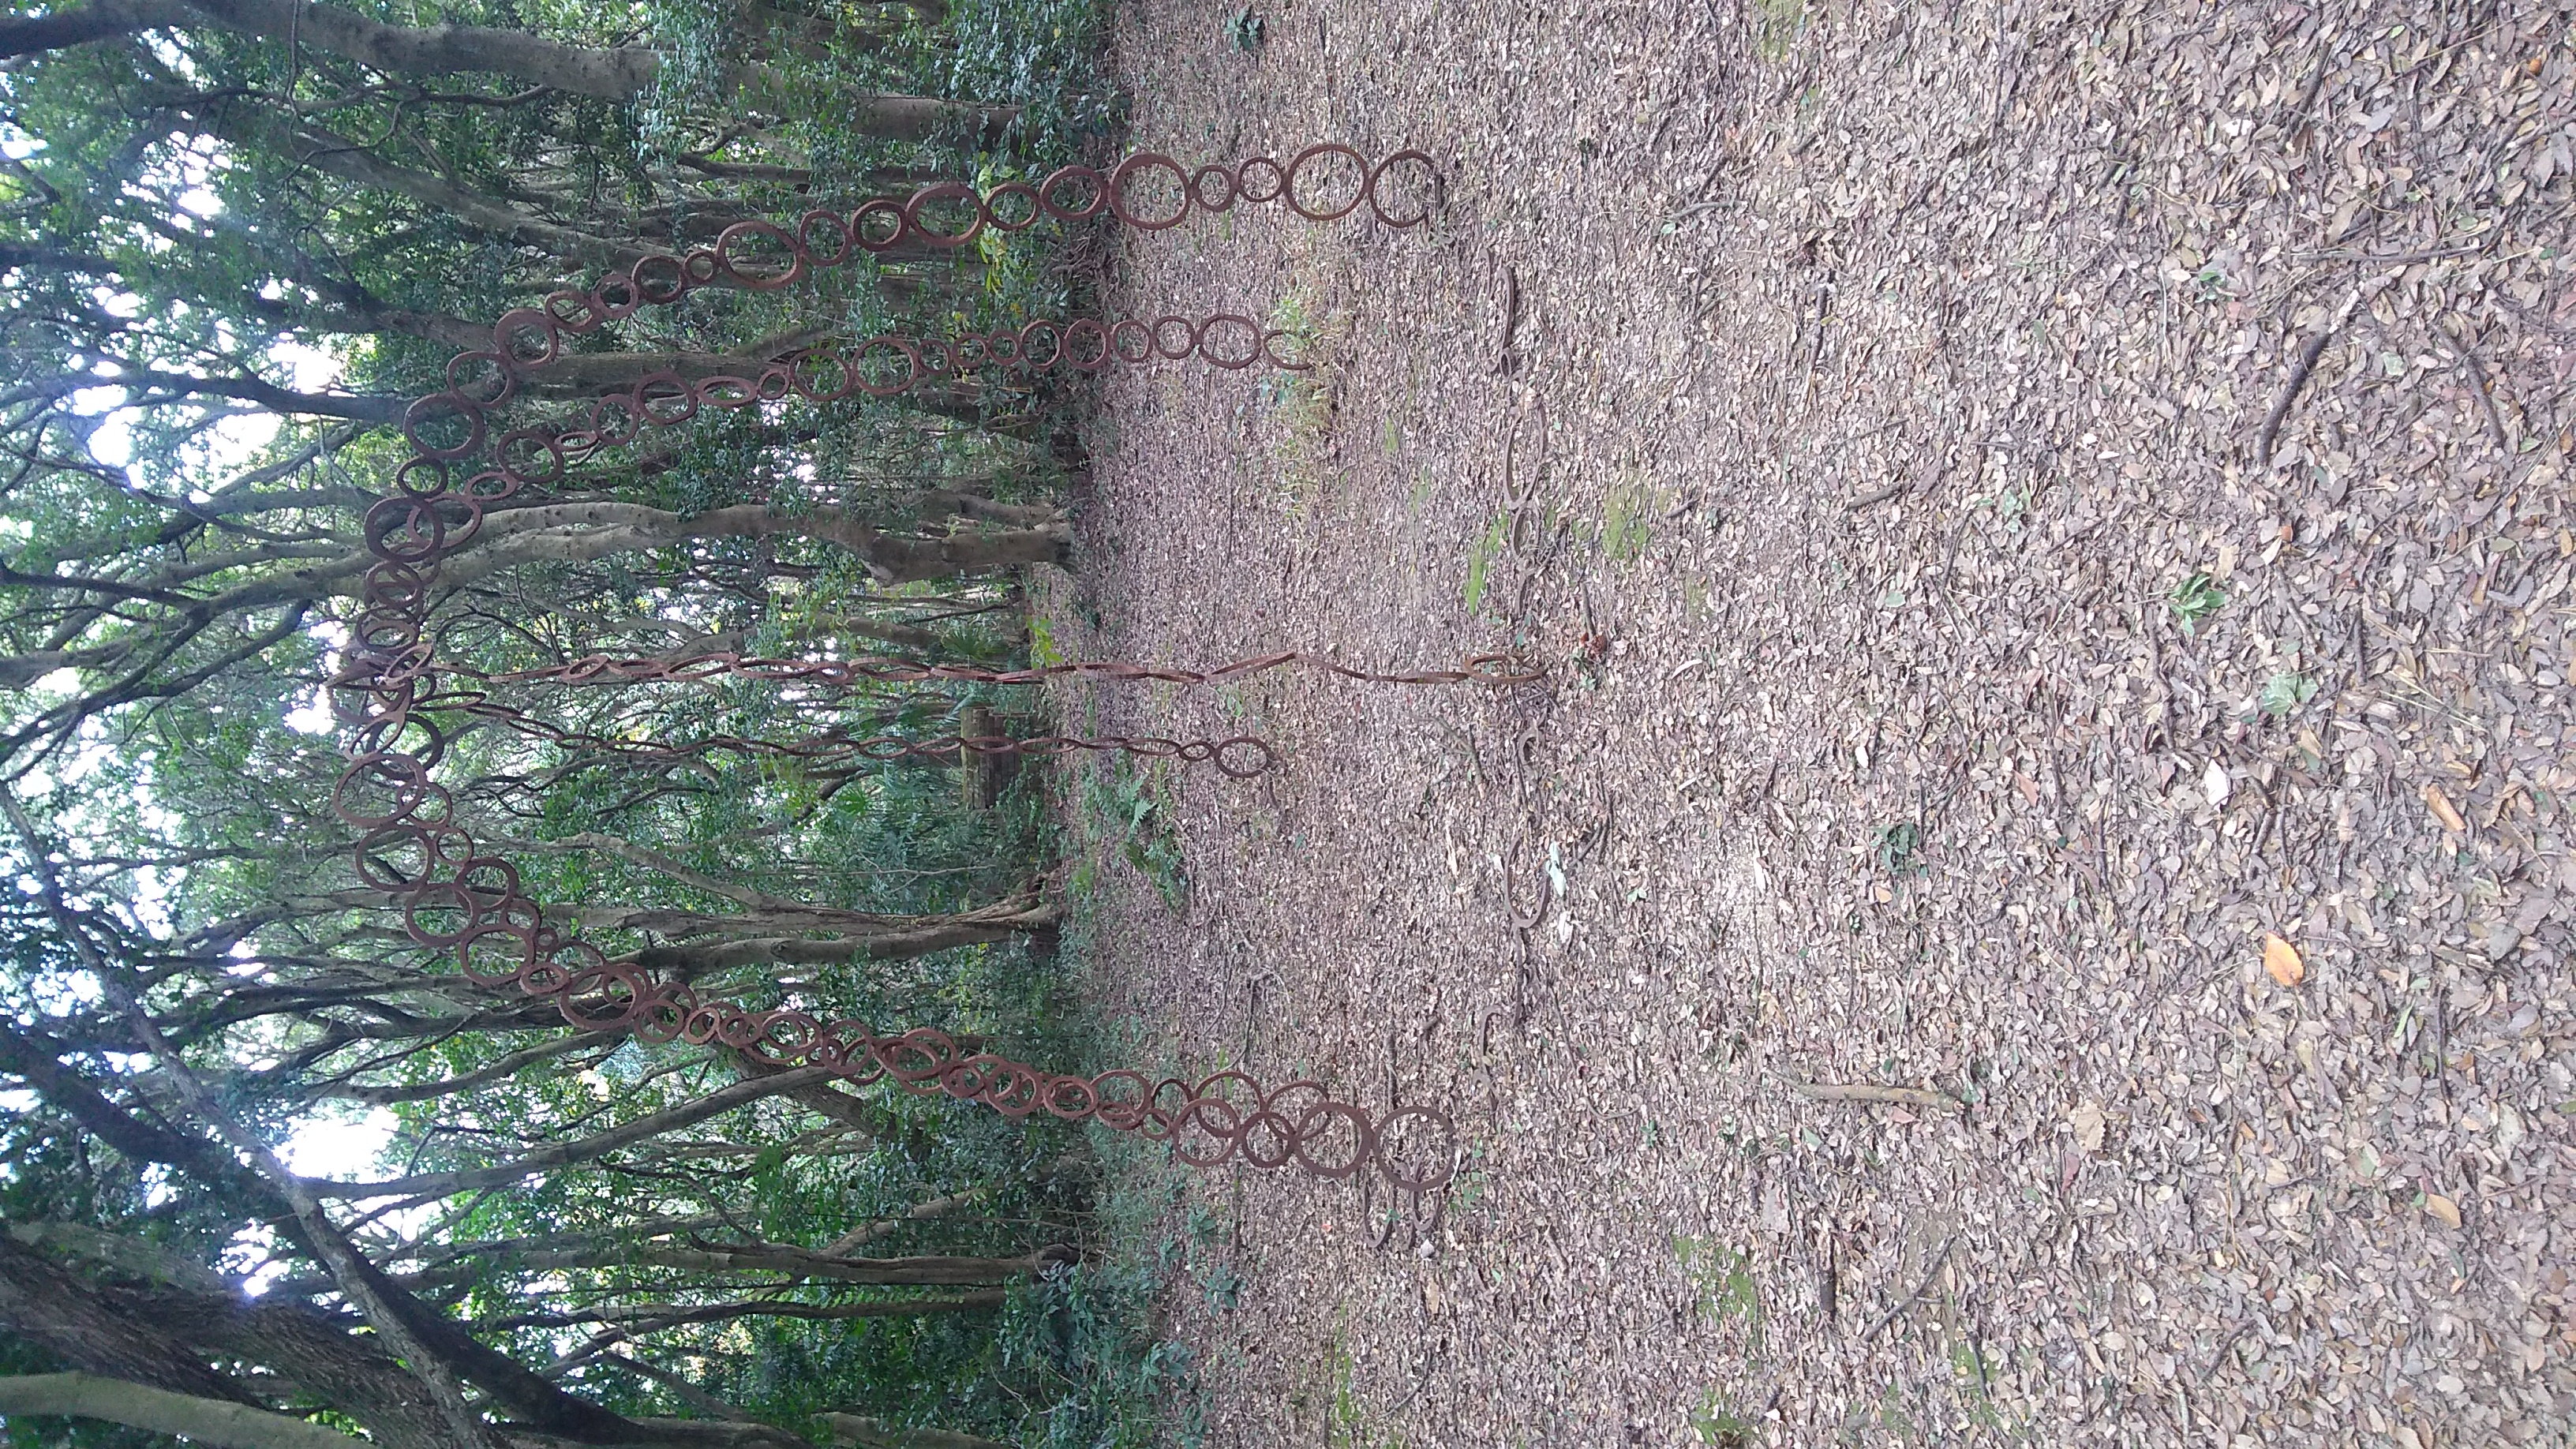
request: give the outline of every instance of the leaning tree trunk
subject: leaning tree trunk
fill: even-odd
[[[820,508],[790,514],[762,504],[742,504],[690,515],[633,503],[600,501],[535,507],[494,514],[484,526],[484,539],[440,564],[441,587],[457,587],[520,564],[586,562],[623,552],[660,548],[692,539],[798,536],[834,541],[857,555],[881,584],[921,582],[989,569],[1066,560],[1071,535],[1061,525],[957,533],[936,539],[890,534],[847,508]],[[342,587],[354,593],[356,569]]]
[[[339,6],[302,0],[95,0],[89,5],[0,24],[0,60],[160,28],[188,28],[209,23],[277,42],[332,52],[388,74],[433,78],[462,73],[497,74],[528,85],[616,101],[635,101],[651,92],[662,66],[662,56],[650,46],[583,47],[511,29],[451,24],[417,27],[386,23]],[[879,140],[919,141],[949,134],[990,145],[1019,113],[1016,107],[979,105],[933,98],[863,93],[830,86],[813,99],[829,106],[838,123]],[[737,59],[723,66],[719,83],[726,94],[785,102],[801,89],[770,65]]]
[[[95,1419],[229,1449],[365,1449],[369,1442],[308,1421],[235,1402],[189,1395],[82,1372],[0,1377],[0,1416],[55,1415]]]
[[[0,1326],[85,1371],[186,1396],[248,1404],[251,1400],[238,1384],[204,1366],[158,1325],[141,1321],[103,1299],[91,1286],[5,1234],[0,1236]]]
[[[894,1429],[871,1417],[832,1412],[820,1416],[837,1443],[861,1449],[1015,1449],[1007,1443],[960,1432],[932,1428]]]
[[[412,1375],[364,1340],[330,1324],[308,1306],[247,1300],[231,1292],[168,1288],[138,1292],[103,1286],[68,1272],[7,1236],[0,1236],[0,1324],[98,1380],[79,1391],[89,1408],[18,1408],[16,1412],[74,1414],[153,1428],[101,1406],[143,1402],[133,1395],[165,1394],[169,1412],[190,1405],[264,1413],[240,1382],[204,1366],[209,1359],[246,1360],[267,1366],[284,1385],[332,1404],[364,1422],[384,1449],[455,1449],[453,1436]],[[196,1430],[172,1427],[160,1431],[202,1437]],[[220,1415],[209,1418],[200,1422],[250,1422]],[[117,1271],[133,1272],[130,1260],[120,1259]]]

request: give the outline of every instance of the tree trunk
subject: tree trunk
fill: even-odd
[[[384,160],[354,142],[314,127],[299,127],[277,140],[278,148],[298,162],[358,186],[390,192],[450,216],[474,230],[516,244],[529,246],[560,258],[611,270],[631,267],[649,253],[645,249],[544,220],[495,197],[466,188],[437,175]],[[208,132],[244,147],[261,144],[242,108],[224,108],[209,118]]]
[[[624,551],[663,547],[688,539],[800,536],[836,542],[856,553],[881,584],[921,582],[984,569],[1031,563],[1060,563],[1065,559],[1070,533],[1057,524],[1039,528],[953,534],[936,540],[889,534],[845,509],[820,508],[801,514],[782,513],[760,504],[737,505],[688,516],[639,504],[601,502],[536,507],[497,514],[485,525],[486,540],[441,563],[441,587],[464,585],[523,562],[586,562]]]
[[[935,1255],[879,1259],[832,1256],[788,1245],[764,1244],[698,1247],[648,1242],[642,1245],[566,1251],[517,1251],[507,1257],[512,1266],[533,1271],[637,1265],[722,1273],[745,1272],[777,1273],[792,1278],[887,1286],[977,1286],[1000,1283],[1037,1272],[1062,1258],[1062,1250],[1044,1250],[1023,1258],[994,1258]]]
[[[304,0],[97,0],[76,9],[0,24],[0,60],[134,33],[207,21],[289,46],[307,46],[343,56],[384,73],[433,78],[462,73],[498,74],[528,85],[617,101],[632,101],[649,93],[661,67],[661,55],[649,46],[629,45],[603,49],[572,45],[516,30],[453,24],[416,27],[385,23],[335,5]],[[976,144],[991,144],[1018,114],[1017,107],[987,106],[929,98],[849,92],[833,87],[826,102],[839,122],[873,138],[912,142],[955,133]],[[724,67],[720,83],[727,94],[786,104],[800,89],[770,65],[738,60]]]
[[[336,5],[289,0],[190,0],[191,7],[216,23],[281,43],[301,44],[340,55],[385,73],[427,77],[476,72],[502,75],[526,84],[614,100],[630,99],[646,92],[660,67],[660,55],[649,47],[633,45],[601,50],[571,45],[515,30],[445,23],[419,28],[381,22]]]
[[[776,907],[733,915],[713,915],[665,908],[589,907],[563,908],[587,929],[626,929],[666,935],[725,935],[735,940],[657,944],[636,952],[635,961],[656,971],[715,970],[754,964],[833,964],[861,960],[903,960],[958,946],[986,943],[1057,928],[1060,919],[1053,906],[1007,903],[1002,907],[944,916],[906,916]]]
[[[1015,934],[1052,928],[1052,919],[1041,922],[990,924],[953,920],[940,925],[876,935],[822,939],[801,936],[756,938],[703,945],[656,945],[635,953],[636,963],[658,971],[712,971],[759,965],[829,965],[864,960],[907,960],[953,948],[1002,940]]]
[[[367,1338],[354,1335],[308,1304],[280,1298],[245,1299],[233,1294],[159,1292],[115,1295],[122,1311],[157,1325],[201,1351],[260,1364],[297,1391],[343,1411],[367,1426],[375,1444],[385,1449],[442,1449],[455,1443],[438,1411],[416,1377]]]
[[[936,1298],[880,1300],[843,1304],[813,1304],[781,1300],[757,1300],[710,1304],[647,1303],[563,1313],[532,1313],[478,1323],[475,1327],[489,1331],[529,1327],[571,1327],[595,1324],[641,1324],[652,1328],[720,1321],[749,1316],[787,1317],[814,1322],[886,1317],[914,1317],[1000,1307],[1008,1300],[1006,1290],[994,1289]]]
[[[838,1443],[862,1449],[1015,1449],[1007,1443],[960,1432],[931,1428],[893,1429],[873,1418],[834,1412],[820,1416]]]
[[[109,1100],[84,1078],[61,1063],[64,1046],[35,1029],[19,1029],[0,1018],[0,1070],[18,1077],[90,1133],[136,1164],[157,1163],[181,1168],[205,1183],[256,1189],[240,1164],[204,1140],[135,1116]],[[7,1264],[10,1251],[26,1252],[11,1245],[0,1245],[0,1264]],[[170,1385],[188,1393],[196,1390],[180,1385]],[[5,1319],[5,1307],[0,1305],[0,1319]]]
[[[90,5],[53,9],[32,18],[12,17],[0,23],[0,62],[45,51],[73,47],[148,29],[173,28],[193,23],[197,16],[178,0],[94,0]]]
[[[222,1401],[256,1408],[241,1384],[202,1366],[207,1358],[255,1362],[272,1370],[283,1383],[341,1409],[367,1425],[381,1449],[452,1449],[456,1441],[417,1378],[366,1340],[352,1335],[304,1303],[245,1299],[191,1264],[172,1271],[149,1244],[73,1224],[30,1224],[0,1240],[0,1323],[106,1382],[170,1393],[196,1403]],[[59,1242],[69,1233],[82,1256],[107,1263],[113,1272],[166,1285],[142,1291],[105,1286],[65,1272],[8,1239]]]
[[[230,1449],[365,1449],[367,1441],[303,1420],[232,1402],[181,1394],[116,1379],[77,1372],[0,1378],[0,1415],[60,1415],[102,1420]]]
[[[59,1358],[89,1372],[194,1399],[250,1403],[247,1395],[237,1384],[207,1368],[158,1326],[140,1321],[104,1301],[94,1288],[7,1236],[0,1236],[0,1326],[40,1345]]]
[[[315,1093],[316,1099],[357,1101],[371,1105],[388,1105],[432,1099],[492,1083],[512,1076],[525,1067],[624,1039],[622,1034],[602,1032],[577,1033],[502,1056],[482,1067],[453,1077],[424,1083],[379,1086],[342,1083]]]

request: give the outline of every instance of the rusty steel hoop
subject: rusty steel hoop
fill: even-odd
[[[413,403],[402,424],[412,452],[363,521],[368,554],[358,617],[330,682],[336,715],[353,732],[331,808],[355,832],[358,876],[392,898],[414,943],[452,953],[470,980],[551,1000],[568,1024],[661,1042],[723,1043],[773,1065],[822,1065],[848,1080],[983,1103],[1016,1118],[1038,1113],[1139,1133],[1195,1165],[1296,1166],[1326,1180],[1370,1173],[1415,1194],[1438,1190],[1454,1173],[1454,1126],[1443,1112],[1411,1106],[1377,1117],[1306,1079],[1270,1088],[1237,1071],[1192,1081],[1117,1070],[1089,1077],[1049,1073],[991,1053],[964,1054],[950,1036],[926,1027],[880,1036],[863,1022],[791,1010],[751,1010],[617,957],[551,922],[508,860],[488,852],[458,820],[453,795],[431,778],[453,734],[440,718],[464,713],[563,746],[661,758],[726,750],[830,761],[1107,750],[1211,764],[1232,777],[1259,775],[1276,759],[1259,738],[1183,741],[1154,736],[910,739],[837,735],[784,743],[728,735],[678,746],[571,731],[450,680],[576,683],[647,679],[643,662],[605,657],[492,677],[439,659],[429,624],[442,561],[474,540],[488,511],[525,491],[545,489],[596,452],[687,421],[703,408],[895,394],[933,377],[986,366],[1083,368],[1195,356],[1222,368],[1310,365],[1279,355],[1280,334],[1242,316],[1033,324],[946,341],[880,335],[849,350],[813,348],[741,378],[657,373],[594,403],[578,426],[493,433],[496,412],[575,338],[714,284],[766,292],[901,243],[962,247],[983,232],[1107,216],[1144,230],[1168,229],[1193,214],[1277,201],[1309,221],[1338,221],[1365,206],[1380,223],[1400,229],[1427,221],[1439,183],[1427,154],[1402,150],[1373,165],[1351,147],[1325,143],[1281,163],[1267,157],[1191,170],[1158,153],[1135,153],[1105,173],[1081,165],[981,192],[955,181],[864,202],[848,216],[811,210],[793,226],[736,222],[706,248],[646,257],[586,290],[561,289],[496,321],[490,348],[462,353],[447,365],[447,390]],[[991,672],[890,660],[791,661],[725,656],[723,671],[830,684],[869,680],[1028,683],[1063,675],[1203,684],[1294,663],[1382,683],[1509,683],[1532,677],[1484,655],[1459,670],[1380,675],[1291,650],[1200,672],[1104,662]],[[1380,190],[1399,166],[1420,168],[1429,196],[1411,212],[1394,210]],[[1157,172],[1176,178],[1181,191],[1169,214],[1139,212],[1137,181]],[[1355,194],[1338,205],[1313,195],[1326,168],[1357,166]],[[1390,1147],[1418,1131],[1431,1141],[1419,1154]],[[653,677],[692,681],[691,661]],[[965,223],[943,228],[942,215],[963,207]]]

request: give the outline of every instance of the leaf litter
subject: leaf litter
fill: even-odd
[[[1260,207],[1122,246],[1110,300],[1135,309],[1265,311],[1288,294],[1345,330],[1317,408],[1263,409],[1245,377],[1177,369],[1107,377],[1082,536],[1094,629],[1056,582],[1053,629],[1104,655],[1203,661],[1303,643],[1404,667],[1525,642],[1556,665],[1550,682],[1488,696],[1277,681],[1175,705],[1174,733],[1252,721],[1291,752],[1284,776],[1250,788],[1183,780],[1171,815],[1194,889],[1185,919],[1121,875],[1091,904],[1094,994],[1174,1059],[1453,1105],[1469,1161],[1438,1222],[1361,1232],[1357,1190],[1262,1173],[1193,1181],[1194,1206],[1231,1216],[1244,1285],[1233,1313],[1175,1294],[1212,1442],[1479,1445],[1897,1442],[2546,1443],[2576,1419],[2569,1187],[2576,1132],[2569,828],[2576,306],[2566,254],[2576,61],[2562,12],[2423,4],[1541,7],[1459,0],[1279,5],[1255,54],[1228,39],[1226,6],[1145,0],[1119,12],[1139,145],[1187,157],[1284,156],[1320,137],[1444,157],[1448,197],[1427,235],[1286,224]],[[1708,1313],[1681,1241],[1722,1246],[1756,1313]],[[1126,693],[1066,687],[1105,727],[1163,726]],[[1543,861],[1562,877],[1537,929],[1518,923]],[[1615,489],[1692,508],[1611,507]]]

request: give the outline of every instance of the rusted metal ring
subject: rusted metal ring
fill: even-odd
[[[891,1077],[910,1092],[943,1092],[1017,1117],[1038,1111],[1139,1133],[1202,1161],[1298,1162],[1328,1177],[1356,1172],[1383,1139],[1369,1114],[1302,1081],[1268,1094],[1240,1072],[1192,1083],[1115,1070],[1090,1079],[1053,1075],[990,1053],[961,1055],[953,1038],[926,1028],[880,1038],[862,1022],[715,1003],[551,925],[509,859],[481,853],[430,771],[448,752],[447,714],[496,723],[559,748],[641,757],[724,751],[826,762],[1111,750],[1205,764],[1242,779],[1275,767],[1276,753],[1258,737],[1183,740],[1156,735],[918,740],[830,735],[787,743],[725,735],[681,746],[590,734],[532,716],[468,682],[484,677],[437,659],[428,619],[441,561],[474,541],[488,509],[527,490],[551,487],[598,452],[692,420],[702,408],[895,393],[964,368],[974,350],[988,363],[1081,370],[1196,355],[1218,366],[1295,365],[1250,317],[1046,321],[950,340],[877,337],[849,354],[819,348],[746,374],[687,379],[662,370],[590,405],[584,427],[512,430],[499,438],[487,467],[447,468],[484,454],[495,410],[519,396],[521,376],[561,358],[565,340],[720,281],[755,292],[784,288],[817,269],[901,244],[961,247],[987,225],[1019,231],[1045,215],[1078,222],[1107,211],[1144,230],[1173,226],[1190,212],[1285,198],[1302,216],[1337,219],[1296,194],[1302,175],[1350,147],[1310,147],[1284,168],[1267,158],[1191,171],[1157,153],[1136,153],[1110,171],[1065,167],[1038,184],[1008,182],[983,195],[952,181],[865,203],[849,216],[809,211],[791,229],[760,220],[731,224],[707,248],[645,257],[586,291],[560,288],[494,322],[491,347],[450,362],[445,392],[412,403],[403,422],[413,453],[367,515],[359,618],[327,681],[333,715],[356,731],[331,809],[358,832],[358,877],[390,898],[415,942],[452,951],[468,979],[553,999],[566,1022],[656,1040],[719,1041],[780,1065],[809,1061],[857,1083]],[[1491,669],[1379,675],[1291,652],[1227,666],[1213,674],[1108,661],[1002,671],[879,660],[766,660],[734,654],[669,662],[649,676],[627,660],[583,660],[527,678],[701,681],[727,673],[840,688],[866,679],[1030,683],[1060,675],[1196,683],[1293,662],[1389,683],[1491,682]],[[1169,171],[1180,188],[1175,212],[1143,214],[1134,188],[1153,171]],[[960,233],[926,229],[923,210],[950,200],[970,205],[975,219]],[[1367,172],[1374,213],[1397,225],[1375,187],[1397,161],[1428,159],[1401,152]],[[1389,1167],[1390,1180],[1416,1186],[1426,1173]],[[998,202],[1022,203],[1024,218],[996,211]]]
[[[972,187],[954,181],[934,183],[921,188],[904,204],[901,215],[906,231],[926,246],[951,249],[970,244],[980,235],[990,218],[985,199]],[[921,224],[920,213],[925,206],[937,200],[963,199],[970,207],[974,216],[964,231],[952,234],[935,231]]]
[[[1169,156],[1148,152],[1138,152],[1125,157],[1111,172],[1107,186],[1112,211],[1122,222],[1146,231],[1164,230],[1176,226],[1188,216],[1195,198],[1193,173]],[[1138,175],[1157,170],[1170,172],[1180,194],[1171,216],[1159,218],[1140,216],[1130,209],[1126,192]]]
[[[1282,197],[1289,208],[1305,219],[1318,223],[1337,221],[1350,215],[1366,200],[1371,169],[1369,162],[1355,149],[1339,143],[1323,143],[1306,148],[1290,161],[1285,169]],[[1360,177],[1351,199],[1336,210],[1322,211],[1311,209],[1297,193],[1298,175],[1311,163],[1331,157],[1346,158],[1359,169]]]
[[[711,251],[714,275],[747,290],[764,292],[784,289],[808,275],[810,253],[798,236],[768,221],[748,220],[733,223],[720,232]],[[736,255],[736,248],[753,239],[770,241],[786,254],[786,266],[776,272],[746,270],[747,258]]]

